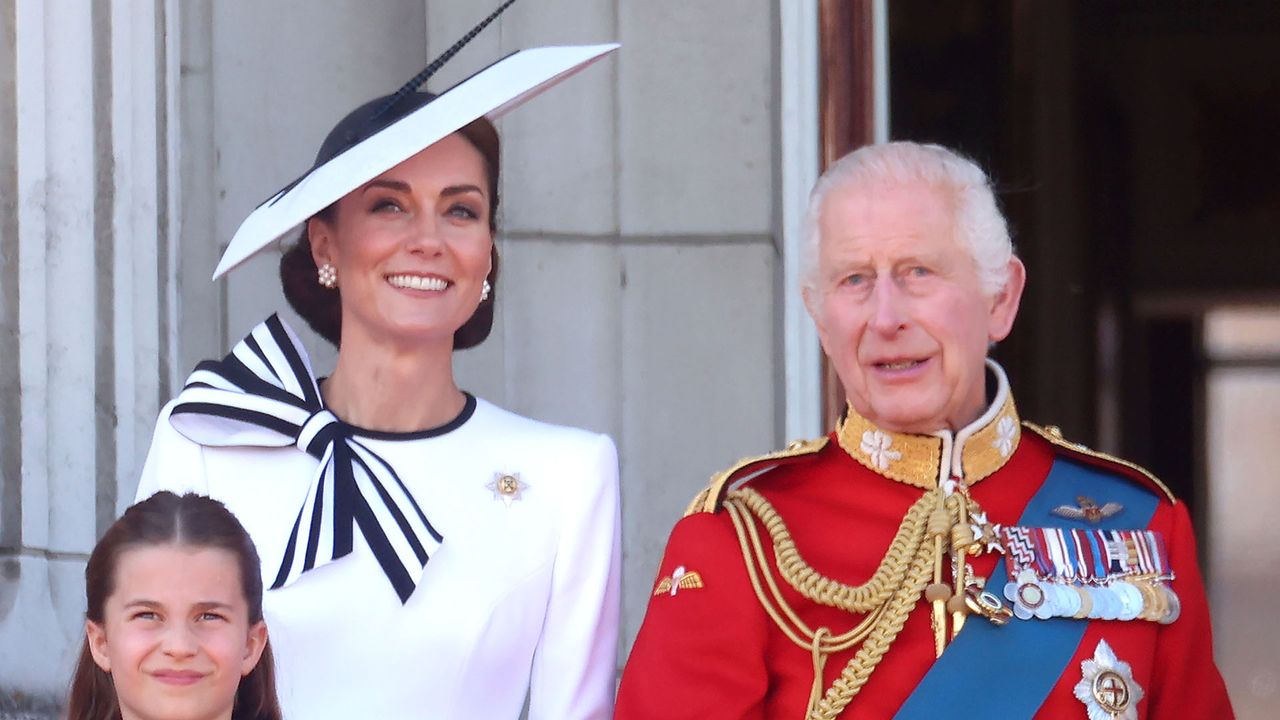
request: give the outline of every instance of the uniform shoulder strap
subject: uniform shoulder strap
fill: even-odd
[[[707,487],[696,495],[685,511],[684,517],[703,512],[714,513],[718,511],[728,490],[740,481],[746,481],[772,469],[798,461],[818,452],[826,446],[829,439],[825,436],[814,440],[797,440],[790,443],[785,449],[759,456],[745,458],[729,468],[713,475]]]
[[[1041,426],[1023,420],[1023,426],[1047,441],[1064,454],[1092,466],[1112,471],[1145,486],[1168,499],[1172,503],[1176,504],[1177,500],[1173,493],[1157,477],[1141,466],[1105,453],[1094,450],[1083,445],[1066,440],[1058,426]]]

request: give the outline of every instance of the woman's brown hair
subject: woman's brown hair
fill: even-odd
[[[339,288],[329,289],[318,284],[317,271],[306,224],[297,241],[283,253],[279,270],[284,294],[290,305],[317,334],[337,347],[341,334],[341,294]],[[413,93],[389,111],[383,110],[389,97],[376,98],[356,109],[335,126],[322,144],[315,163],[317,168],[374,133],[383,126],[423,106],[436,97],[428,93]],[[457,131],[479,151],[484,160],[489,190],[489,230],[496,236],[500,171],[500,142],[496,127],[483,116]],[[474,314],[454,333],[454,350],[473,348],[489,336],[492,326],[497,293],[499,260],[496,245],[491,248],[491,269],[487,278],[491,288],[489,296],[481,301]],[[336,202],[317,213],[314,217],[332,223],[336,215]],[[383,111],[376,124],[369,117]]]
[[[165,545],[226,550],[236,558],[251,625],[263,620],[262,602],[263,590],[259,557],[250,537],[236,518],[221,502],[195,494],[178,495],[162,491],[131,507],[106,532],[92,551],[85,570],[87,608],[85,617],[94,623],[103,624],[105,604],[115,589],[115,575],[121,554],[136,548]],[[67,720],[120,720],[121,713],[112,678],[95,663],[86,637],[83,643],[70,688],[67,711]],[[269,639],[257,664],[238,684],[231,720],[281,720],[282,714],[277,699],[272,654]]]

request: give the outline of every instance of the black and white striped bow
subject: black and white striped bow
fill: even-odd
[[[358,528],[403,604],[410,597],[428,560],[443,540],[390,465],[351,435],[351,429],[326,409],[304,349],[291,329],[275,314],[259,325],[222,360],[201,362],[191,374],[171,413],[171,423],[183,435],[204,446],[296,447],[320,460],[315,477],[295,521],[272,589],[284,587],[306,572],[352,552],[354,532]]]

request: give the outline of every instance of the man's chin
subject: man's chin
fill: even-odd
[[[929,434],[946,428],[946,421],[932,409],[915,409],[900,402],[896,402],[892,399],[887,399],[876,404],[882,408],[887,408],[889,411],[863,416],[884,431],[912,434]]]

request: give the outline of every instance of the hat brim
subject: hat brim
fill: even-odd
[[[254,210],[239,226],[212,275],[215,281],[329,205],[383,173],[484,115],[494,120],[589,65],[620,46],[614,43],[598,45],[533,48],[514,53],[441,93],[438,97],[316,168]]]

